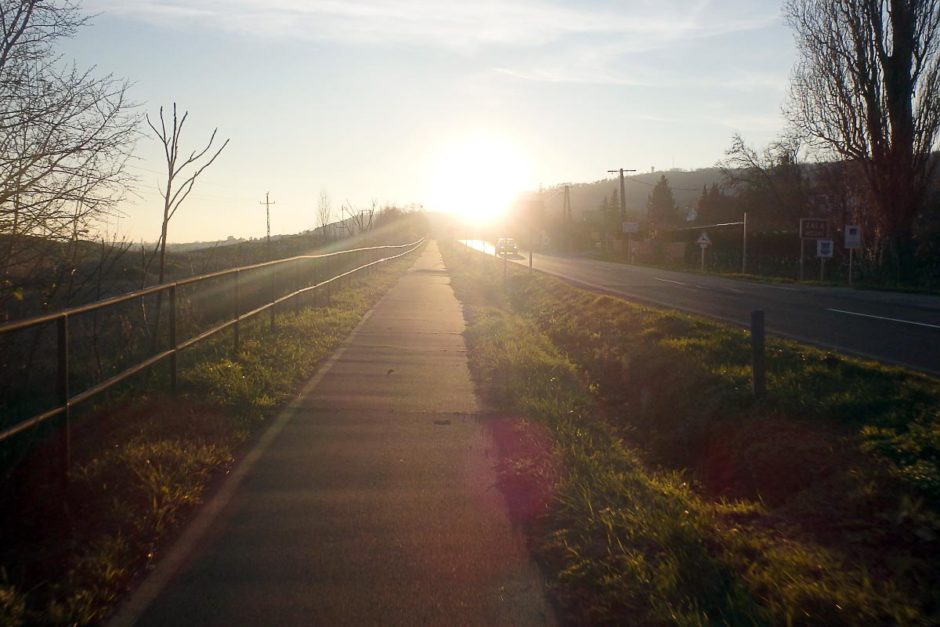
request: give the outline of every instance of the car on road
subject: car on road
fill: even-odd
[[[504,238],[506,237],[498,239],[496,246],[496,254],[501,255],[516,254],[518,250],[517,244],[513,238]]]

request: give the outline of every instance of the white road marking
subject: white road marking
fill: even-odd
[[[673,280],[665,279],[657,277],[652,277],[656,280],[659,281],[678,285],[683,286],[687,286],[687,284],[685,283]]]
[[[870,318],[906,324],[925,327],[935,329],[940,329],[940,325],[926,323],[906,320],[880,316],[861,313],[843,310],[828,308],[827,311],[862,317]]]
[[[712,290],[718,292],[722,292],[738,294],[744,294],[745,292],[732,287],[720,285],[718,286],[712,286],[708,285],[696,284],[695,287],[699,289],[706,290]]]
[[[804,291],[796,288],[787,287],[776,285],[767,284],[759,283],[747,283],[748,287],[771,289],[793,292],[797,292]]]

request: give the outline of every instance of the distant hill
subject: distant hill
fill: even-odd
[[[200,241],[180,243],[167,243],[167,251],[177,253],[193,252],[258,241],[263,242],[267,239],[263,235],[259,237],[245,238],[237,238],[230,236],[225,239],[210,241]],[[353,217],[332,222],[325,227],[330,235],[357,231]],[[285,239],[295,238],[298,234],[271,234],[271,241],[275,242]],[[319,227],[303,232],[306,234],[321,237],[324,227]],[[144,243],[145,248],[152,249],[156,243]]]
[[[635,211],[645,215],[648,198],[653,188],[663,175],[667,178],[678,207],[683,211],[694,206],[701,195],[703,187],[722,183],[721,169],[715,167],[689,171],[681,170],[658,171],[639,174],[625,177],[625,186],[626,206],[628,213]],[[612,200],[615,190],[619,197],[619,176],[590,183],[578,183],[569,185],[573,218],[577,220],[581,219],[585,212],[591,212],[602,206],[605,197]],[[563,190],[564,184],[543,190],[543,199],[547,216],[559,216],[563,210],[564,195]]]
[[[167,243],[167,250],[171,252],[179,253],[188,252],[223,246],[236,245],[249,240],[242,238],[236,238],[230,235],[227,239],[212,241],[202,241],[183,243]],[[151,248],[156,244],[146,244]]]

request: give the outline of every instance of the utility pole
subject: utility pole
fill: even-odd
[[[269,192],[266,192],[266,196],[264,201],[258,203],[266,207],[267,226],[267,244],[268,252],[270,255],[271,237],[270,208],[270,205],[277,204],[269,199]]]
[[[745,211],[743,215],[743,229],[742,252],[742,274],[747,274],[747,212]]]
[[[607,170],[608,173],[619,173],[620,185],[621,223],[625,218],[625,199],[624,172],[636,172],[636,169],[627,169],[621,168],[618,170]]]
[[[565,224],[570,223],[572,220],[571,210],[570,193],[570,185],[566,184],[564,187],[564,201],[562,221]]]
[[[625,196],[625,185],[624,172],[636,172],[636,169],[629,169],[619,168],[619,170],[607,170],[608,173],[616,173],[619,171],[620,189],[620,218],[619,222],[622,224],[625,220],[626,215]],[[629,250],[628,252],[628,261],[629,259]]]
[[[540,183],[537,199],[531,202],[529,213],[529,258],[528,271],[531,276],[533,265],[533,252],[535,244],[537,227],[541,228],[544,215],[544,198],[543,189]]]
[[[573,248],[573,239],[568,225],[572,222],[572,215],[570,196],[570,185],[566,184],[564,186],[564,200],[562,220],[563,245],[567,251]]]

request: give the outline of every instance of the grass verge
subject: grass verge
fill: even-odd
[[[940,615],[937,581],[940,420],[940,383],[933,379],[772,338],[768,343],[768,397],[756,402],[749,393],[749,339],[743,330],[701,318],[643,306],[576,288],[548,276],[514,273],[506,282],[493,259],[441,246],[467,314],[471,369],[492,406],[542,423],[551,434],[553,462],[539,465],[518,458],[502,465],[507,474],[527,473],[533,467],[557,469],[548,505],[526,522],[532,544],[547,572],[565,622],[577,624],[936,624]]]
[[[32,463],[24,464],[16,514],[3,527],[4,542],[0,552],[0,625],[40,624],[81,625],[101,623],[135,579],[150,570],[166,543],[174,537],[215,484],[225,476],[248,441],[268,423],[414,260],[414,255],[387,264],[333,293],[330,303],[280,315],[273,334],[267,328],[267,316],[243,327],[239,354],[231,355],[231,339],[226,336],[197,346],[185,354],[180,375],[180,393],[174,397],[154,391],[160,385],[128,387],[80,418],[76,431],[75,453],[64,512],[57,487],[41,479],[44,453],[40,448]]]

